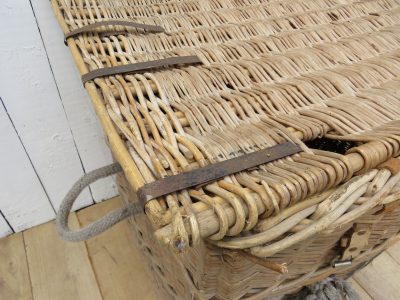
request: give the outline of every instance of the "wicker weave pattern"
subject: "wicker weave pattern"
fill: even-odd
[[[400,6],[396,0],[372,0],[362,1],[340,0],[293,1],[229,0],[180,1],[132,0],[52,0],[56,14],[65,33],[100,20],[127,20],[164,27],[166,33],[152,33],[120,26],[108,26],[91,33],[81,34],[67,40],[81,75],[93,70],[172,57],[196,55],[203,61],[201,65],[159,69],[143,73],[102,77],[85,84],[109,138],[114,155],[121,164],[133,189],[158,179],[290,141],[302,146],[303,152],[202,186],[172,194],[149,202],[146,206],[146,214],[156,232],[154,237],[178,251],[189,250],[178,259],[159,245],[149,236],[152,229],[142,217],[136,221],[143,233],[138,235],[157,275],[167,281],[163,286],[173,295],[195,294],[201,298],[236,299],[262,299],[263,295],[278,294],[330,274],[346,274],[372,258],[400,229],[397,206],[399,198],[397,170],[379,166],[389,160],[397,167],[400,152]],[[328,265],[345,251],[342,245],[351,240],[350,233],[357,229],[369,232],[368,239],[358,251],[356,263],[344,270],[332,270]],[[308,142],[323,137],[347,147],[344,151],[310,148]],[[122,188],[128,200],[135,195],[120,178]],[[283,263],[288,264],[289,272],[285,273]],[[174,280],[174,272],[183,274]]]
[[[136,216],[133,221],[136,234],[140,244],[160,287],[166,290],[171,295],[171,299],[188,299],[192,296],[196,299],[264,299],[268,296],[280,295],[294,291],[300,287],[322,279],[332,274],[346,277],[354,271],[363,266],[399,237],[392,239],[400,231],[400,200],[390,204],[376,206],[357,220],[345,224],[338,230],[322,232],[300,243],[286,249],[268,258],[269,265],[267,269],[264,260],[254,259],[240,251],[228,251],[221,248],[202,243],[179,257],[168,251],[151,235],[152,229],[147,219],[143,216]],[[368,242],[364,247],[361,255],[354,259],[352,265],[340,268],[332,268],[330,264],[343,250],[341,240],[346,239],[350,228],[364,229],[370,232]],[[122,175],[118,178],[121,194],[126,201],[131,201],[133,194],[126,180]],[[399,199],[399,185],[383,202]],[[280,267],[287,268],[288,272],[280,274],[270,266],[274,265]],[[292,228],[292,234],[301,228]],[[358,201],[363,202],[362,196]]]
[[[116,1],[60,1],[59,5],[70,30],[104,19],[133,19],[138,22],[158,25],[166,28],[167,34],[151,34],[133,30],[124,34],[85,34],[73,38],[87,70],[183,55],[198,55],[203,62],[202,66],[96,79],[95,83],[105,102],[110,117],[127,143],[127,147],[145,182],[250,152],[290,140],[302,145],[304,153],[278,162],[262,166],[256,171],[236,175],[198,190],[187,191],[150,203],[147,208],[160,225],[173,224],[172,236],[168,240],[188,245],[189,237],[178,208],[183,206],[189,219],[191,238],[196,244],[202,234],[198,224],[192,202],[209,204],[217,213],[220,224],[210,237],[215,240],[250,230],[258,223],[259,216],[269,216],[309,196],[323,191],[350,179],[355,172],[362,173],[390,158],[400,154],[398,122],[400,111],[392,108],[399,106],[397,77],[400,73],[398,21],[400,12],[395,0],[359,1],[280,1],[243,3],[239,1],[205,1],[200,3],[191,1],[165,2],[146,5]],[[365,143],[350,150],[363,158],[362,166],[358,169],[346,156],[308,149],[301,141],[311,140],[321,136]],[[230,204],[234,210],[236,221],[231,225],[224,210],[224,204]]]

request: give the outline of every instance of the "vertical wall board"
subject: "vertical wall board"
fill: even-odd
[[[57,89],[29,0],[1,0],[0,5],[0,55],[0,94],[9,115],[50,200],[57,209],[60,201],[72,184],[83,174],[83,170]],[[86,206],[94,202],[88,189],[81,194],[75,208]],[[19,180],[21,187],[28,183]],[[13,197],[17,202],[19,198]],[[13,149],[8,149],[11,153]]]
[[[106,165],[112,162],[112,158],[105,141],[103,132],[99,124],[90,100],[83,86],[69,50],[63,43],[63,32],[58,24],[49,1],[37,0],[31,0],[32,5],[40,30],[54,75],[69,122],[76,145],[86,172]],[[91,185],[91,189],[93,197],[96,202],[116,196],[117,192],[115,181],[111,178],[106,178],[99,181]]]
[[[0,217],[0,238],[4,237],[12,233],[14,233],[13,232],[5,220],[1,215]]]
[[[27,156],[21,143],[3,107],[0,102],[0,134],[1,132],[0,144],[0,210],[15,231],[20,231],[27,228],[47,221],[54,218],[55,214]],[[3,227],[0,221],[0,234]]]

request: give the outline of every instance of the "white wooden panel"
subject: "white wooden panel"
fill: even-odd
[[[0,209],[8,221],[15,231],[20,231],[27,228],[47,221],[54,218],[55,214],[35,172],[23,147],[1,102],[0,103],[0,133],[1,131],[0,146]],[[0,222],[0,235],[3,227]]]
[[[14,233],[13,232],[6,222],[4,218],[0,215],[0,238],[4,237],[12,233]]]
[[[54,207],[58,208],[60,201],[75,180],[84,173],[54,80],[29,0],[1,0],[0,5],[0,55],[0,95],[37,173]],[[91,195],[87,189],[80,197],[75,209],[93,203]],[[22,188],[27,182],[19,180],[19,184]],[[12,197],[18,207],[19,198]],[[9,147],[8,151],[12,153],[13,149]],[[35,205],[32,199],[31,206]],[[28,182],[31,178],[26,178]]]
[[[80,77],[68,48],[63,44],[63,32],[58,24],[49,1],[37,0],[31,0],[32,4],[49,59],[69,122],[75,142],[85,170],[89,171],[108,164],[112,162],[111,154],[104,140],[104,135],[100,126],[89,98],[83,87]],[[91,185],[91,189],[93,197],[96,202],[116,196],[117,192],[115,181],[111,178],[107,178],[99,181]]]

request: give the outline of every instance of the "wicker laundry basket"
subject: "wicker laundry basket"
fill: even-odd
[[[398,233],[400,229],[400,195],[398,190],[386,197],[383,203],[376,205],[354,218],[350,217],[342,223],[342,218],[325,230],[317,233],[308,238],[265,259],[254,256],[239,250],[231,250],[215,246],[207,242],[203,242],[185,252],[178,255],[166,249],[164,244],[160,243],[153,235],[154,230],[146,216],[142,215],[134,216],[132,222],[135,233],[140,245],[159,286],[169,293],[172,299],[267,299],[274,296],[280,296],[294,292],[302,287],[321,280],[332,275],[347,278],[355,271],[363,267],[384,250],[391,245],[399,240]],[[133,201],[135,194],[123,175],[118,175],[118,183],[122,197],[127,201]],[[301,228],[293,228],[292,232],[301,232]],[[362,202],[364,197],[359,197],[358,201]],[[276,244],[280,244],[279,239]]]
[[[53,7],[85,86],[104,129],[115,159],[122,167],[124,173],[118,175],[119,190],[126,202],[142,202],[145,213],[134,216],[132,221],[143,251],[159,283],[173,299],[263,299],[292,292],[303,286],[333,275],[345,277],[364,265],[397,240],[400,228],[400,108],[400,4],[394,0],[353,1],[349,0],[201,0],[52,0]]]

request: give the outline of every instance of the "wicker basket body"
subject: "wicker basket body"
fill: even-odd
[[[358,218],[331,232],[323,232],[272,256],[267,259],[280,265],[285,262],[288,273],[281,274],[264,265],[263,259],[251,257],[242,252],[223,249],[204,242],[192,248],[187,253],[177,255],[156,239],[153,234],[154,230],[149,221],[144,215],[138,215],[131,218],[133,230],[137,237],[144,256],[156,279],[158,285],[173,299],[266,299],[291,293],[306,285],[320,281],[329,276],[336,276],[346,278],[355,271],[363,267],[388,247],[400,239],[397,235],[400,230],[400,197],[389,205],[380,205],[376,206]],[[343,243],[360,232],[368,236],[361,245],[357,245],[359,254],[353,258],[351,264],[334,268],[331,263],[343,255],[346,248]],[[121,195],[125,201],[129,202],[136,198],[125,177],[121,174],[117,179]]]
[[[134,218],[135,228],[149,262],[160,283],[173,298],[226,299],[260,299],[289,292],[333,274],[344,277],[366,263],[396,239],[400,226],[398,202],[400,198],[400,4],[394,0],[317,0],[313,1],[287,0],[52,0],[53,7],[85,86],[106,134],[114,157],[125,173],[119,177],[121,193],[127,201],[136,201],[137,191],[163,179],[215,165],[284,144],[295,144],[301,152],[184,188],[161,194],[145,203],[145,214]],[[190,65],[181,62],[195,56]]]

